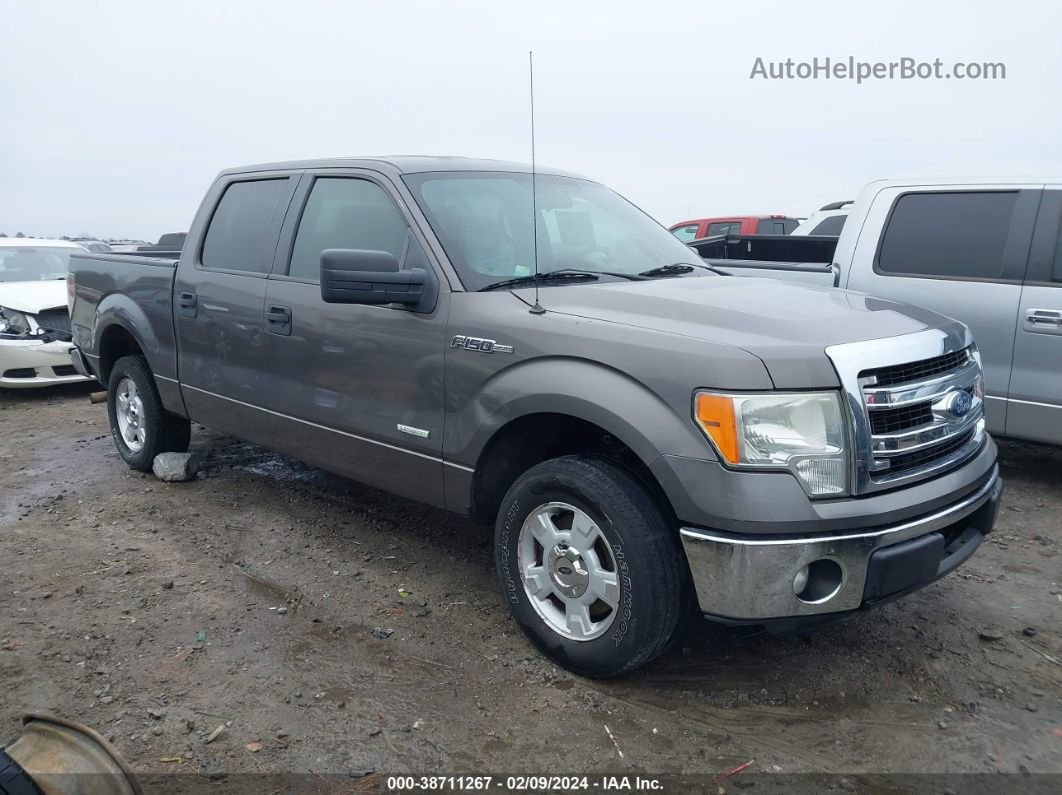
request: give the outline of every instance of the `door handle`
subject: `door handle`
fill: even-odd
[[[1058,326],[1062,327],[1062,310],[1029,309],[1026,314],[1026,321],[1031,324],[1047,326]]]
[[[197,317],[197,295],[193,292],[179,292],[177,303],[178,307],[178,313],[182,316],[192,318]]]
[[[286,336],[290,336],[292,329],[292,315],[291,308],[286,306],[272,305],[267,308],[265,315],[269,332],[279,335]]]

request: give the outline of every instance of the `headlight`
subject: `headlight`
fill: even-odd
[[[24,313],[13,310],[0,307],[0,333],[16,335],[22,335],[28,333],[30,328],[28,320]]]
[[[847,492],[848,458],[844,417],[838,393],[832,392],[804,393],[726,394],[699,392],[695,395],[695,419],[726,463],[737,468],[787,469],[793,473],[812,496],[842,495]]]

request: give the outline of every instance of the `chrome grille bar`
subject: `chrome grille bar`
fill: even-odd
[[[943,329],[930,329],[900,337],[834,346],[826,350],[838,373],[852,422],[855,453],[853,465],[853,493],[868,493],[925,479],[955,466],[979,450],[985,436],[982,373],[979,357],[966,327],[956,322]],[[873,425],[891,429],[886,433],[873,433],[870,413],[894,410],[887,423],[877,422]],[[878,386],[874,370],[889,374],[889,386]],[[908,380],[896,382],[897,373],[904,374]],[[911,411],[895,413],[901,407]]]
[[[899,433],[872,435],[872,452],[875,458],[895,456],[933,447],[948,439],[960,436],[976,424],[983,414],[983,410],[979,405],[979,410],[968,415],[963,422],[957,424],[942,422]]]
[[[886,388],[876,388],[872,386],[863,386],[864,401],[868,410],[893,408],[902,405],[930,400],[938,400],[957,388],[964,388],[970,385],[980,373],[980,368],[976,360],[971,357],[960,368],[933,379]]]

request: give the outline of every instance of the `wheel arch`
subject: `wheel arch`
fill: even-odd
[[[649,469],[663,453],[712,458],[709,446],[697,432],[688,413],[692,405],[676,407],[629,374],[597,362],[573,357],[549,357],[526,362],[499,372],[448,418],[446,427],[448,460],[470,469],[469,493],[457,497],[476,520],[494,521],[490,513],[497,508],[505,492],[522,471],[548,458],[574,454],[596,455],[612,459],[643,481],[671,512],[671,500]]]
[[[674,512],[665,490],[650,469],[651,461],[647,462],[622,438],[603,426],[574,414],[543,411],[525,414],[512,419],[496,430],[483,448],[471,477],[470,515],[474,520],[486,524],[492,524],[506,493],[520,475],[540,462],[568,455],[579,455],[605,459],[618,466],[641,482],[658,501],[669,518],[674,519]]]
[[[100,379],[105,385],[112,366],[121,356],[136,353],[143,355],[154,374],[164,371],[163,346],[146,312],[130,297],[121,293],[111,293],[100,302],[96,312],[93,349],[99,357]]]
[[[143,349],[136,337],[122,323],[114,322],[101,329],[99,342],[96,347],[99,357],[99,372],[101,384],[107,385],[113,365],[121,358],[128,355],[144,355]]]

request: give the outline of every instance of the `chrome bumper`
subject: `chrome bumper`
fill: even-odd
[[[702,612],[725,619],[754,622],[760,620],[818,615],[855,610],[864,605],[871,558],[878,550],[956,526],[990,504],[981,533],[990,530],[1002,485],[995,467],[988,481],[974,493],[940,511],[899,525],[851,534],[838,533],[825,536],[780,537],[770,538],[719,533],[693,528],[682,528],[680,532]],[[796,596],[793,579],[805,566],[821,560],[834,562],[818,565],[837,576],[837,585]],[[948,572],[968,557],[971,549],[957,562],[945,569],[950,557],[940,561],[940,571],[915,585],[923,585]],[[977,534],[972,547],[980,543],[981,535]],[[943,535],[938,546],[943,549]]]

